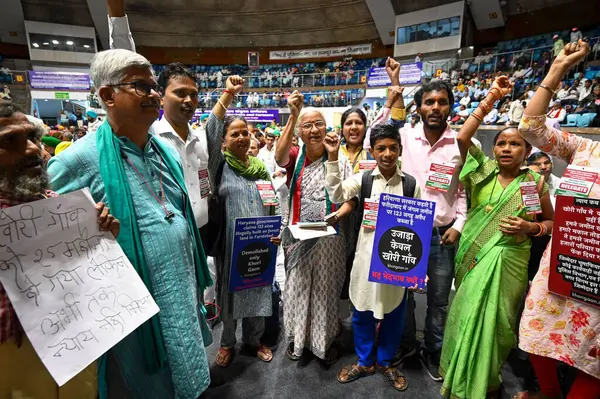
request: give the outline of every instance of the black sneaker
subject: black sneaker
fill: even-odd
[[[431,356],[424,352],[423,352],[421,357],[421,361],[431,379],[438,382],[442,382],[443,379],[439,372],[439,360],[437,363]]]
[[[396,353],[394,357],[391,362],[392,367],[397,367],[406,360],[417,356],[417,351],[415,347],[413,347],[409,349],[405,348],[400,348]]]

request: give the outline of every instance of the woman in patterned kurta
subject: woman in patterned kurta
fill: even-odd
[[[556,362],[560,361],[580,370],[568,398],[600,398],[600,309],[584,303],[548,292],[548,282],[551,249],[549,245],[542,259],[539,270],[532,283],[520,324],[519,341],[520,348],[529,353],[540,384],[541,393],[528,397],[547,398],[561,397],[560,388],[556,370]],[[520,134],[534,146],[547,153],[574,165],[600,168],[600,142],[576,136],[547,126],[545,113],[552,96],[551,90],[555,90],[570,67],[580,62],[589,51],[589,44],[581,42],[568,44],[555,60],[543,82],[528,106],[519,127]],[[600,177],[592,188],[589,198],[600,198]],[[525,398],[527,393],[519,396]]]
[[[324,237],[300,241],[294,239],[287,228],[282,237],[286,258],[285,262],[287,276],[284,297],[284,327],[289,344],[287,352],[289,359],[298,360],[306,347],[319,358],[331,364],[337,360],[337,352],[330,349],[339,332],[338,309],[339,299],[345,277],[346,261],[346,236],[344,222],[340,225],[338,221],[344,219],[354,207],[348,203],[341,206],[336,216],[329,219],[331,224],[337,224],[338,234]],[[314,222],[325,221],[324,217],[335,210],[325,189],[325,163],[328,157],[323,143],[326,133],[325,119],[319,111],[307,110],[299,117],[303,102],[303,96],[296,91],[288,99],[291,115],[277,146],[276,159],[280,166],[286,168],[288,175],[292,176],[290,186],[290,211],[283,225],[294,225],[300,222]],[[291,146],[296,122],[304,144],[301,149]],[[345,157],[339,164],[345,180],[352,172]]]
[[[226,107],[233,101],[233,94],[241,91],[244,80],[237,76],[227,78],[226,84],[227,88],[213,109],[206,126],[210,176],[213,180],[222,164],[223,169],[220,184],[214,189],[225,202],[227,221],[225,241],[225,252],[215,258],[217,274],[216,284],[217,302],[221,309],[221,318],[224,324],[220,350],[217,355],[217,365],[224,367],[229,365],[235,352],[237,320],[242,320],[242,338],[245,349],[257,355],[259,359],[268,362],[273,359],[271,350],[260,342],[265,326],[265,318],[272,315],[272,297],[270,285],[233,292],[229,291],[229,285],[234,231],[236,218],[245,217],[270,216],[272,207],[263,205],[256,183],[257,180],[270,180],[269,174],[263,164],[256,157],[248,157],[246,153],[250,145],[250,136],[245,119],[238,117],[225,117]],[[225,155],[220,151],[224,143]],[[255,167],[258,163],[262,168]]]

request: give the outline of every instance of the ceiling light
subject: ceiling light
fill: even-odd
[[[49,100],[47,99],[43,100],[46,102]]]
[[[33,43],[33,47],[38,48],[39,46],[39,44],[37,43]]]
[[[69,45],[73,45],[73,41],[67,41],[66,44]]]
[[[84,44],[84,48],[90,48],[90,46],[86,44],[85,46]]]
[[[44,42],[43,45],[47,46],[50,44],[48,42]]]
[[[56,45],[60,44],[58,43],[60,42],[56,40],[52,40],[52,43]]]

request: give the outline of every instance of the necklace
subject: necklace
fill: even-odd
[[[175,213],[168,209],[165,203],[165,198],[164,194],[162,177],[163,175],[163,163],[162,158],[158,152],[157,153],[160,161],[159,172],[160,198],[155,194],[150,185],[128,157],[124,150],[121,147],[121,154],[122,156],[136,173],[146,186],[149,192],[156,201],[163,209],[165,213],[165,220],[169,220],[175,216]]]
[[[491,202],[493,193],[494,193],[497,181],[498,181],[498,175],[494,181],[494,184],[489,196],[488,203],[485,207],[485,212],[488,213],[492,211],[494,207],[500,200],[501,199],[506,187],[504,187],[497,200],[493,203]]]

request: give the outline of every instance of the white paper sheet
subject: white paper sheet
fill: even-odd
[[[329,225],[326,229],[313,229],[301,228],[297,225],[288,226],[292,235],[296,239],[301,241],[309,239],[322,237],[336,234],[336,229]]]
[[[38,355],[60,387],[160,310],[145,286],[111,233],[99,231],[94,203],[88,189],[69,194],[0,210],[0,280],[6,290],[27,335]]]

